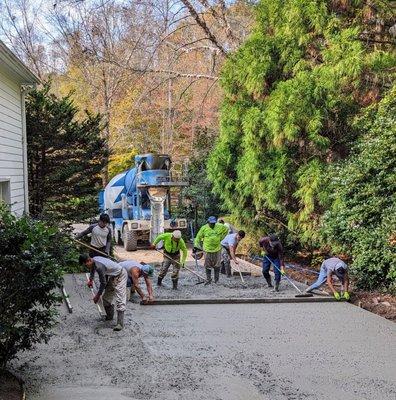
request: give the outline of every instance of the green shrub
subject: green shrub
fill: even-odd
[[[76,256],[72,252],[68,235],[62,233],[55,227],[48,226],[42,222],[35,221],[26,216],[19,219],[13,216],[5,206],[0,203],[0,350],[0,369],[4,368],[7,362],[16,357],[17,352],[30,348],[37,342],[46,341],[49,337],[49,331],[56,321],[56,306],[61,300],[57,289],[62,283],[63,272],[67,266],[71,264],[71,258]]]
[[[382,102],[376,107],[370,108],[364,116],[357,121],[358,128],[367,132],[357,144],[354,152],[348,160],[333,167],[329,172],[331,209],[325,213],[323,221],[323,234],[324,240],[332,245],[335,250],[348,252],[353,257],[352,270],[357,280],[359,287],[369,289],[386,289],[392,291],[396,291],[396,104],[396,86]]]

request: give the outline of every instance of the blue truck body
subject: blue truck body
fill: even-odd
[[[100,212],[105,212],[109,214],[111,221],[115,238],[117,242],[122,243],[127,250],[136,250],[137,242],[147,242],[150,231],[151,209],[150,198],[148,193],[149,187],[165,185],[175,186],[178,184],[172,184],[171,173],[171,158],[167,155],[158,155],[149,153],[135,156],[135,166],[112,178],[105,189],[100,192],[98,198]],[[184,229],[188,226],[186,219],[172,219],[170,213],[170,195],[169,190],[164,205],[164,210],[163,214],[165,230]]]

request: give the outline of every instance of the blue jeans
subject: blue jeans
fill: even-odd
[[[280,271],[281,267],[280,260],[279,258],[273,259],[267,256],[263,259],[262,269],[263,275],[266,279],[270,278],[269,269],[270,271],[271,262],[278,268],[273,268],[275,276],[275,282],[279,283],[281,279],[281,275]]]
[[[322,267],[321,267],[319,275],[317,279],[307,290],[308,291],[314,290],[320,288],[327,280],[327,269]]]
[[[326,283],[327,279],[327,269],[323,266],[323,262],[322,264],[319,275],[317,279],[306,291],[311,291],[320,288],[322,285]],[[343,280],[342,279],[341,283],[344,284]]]

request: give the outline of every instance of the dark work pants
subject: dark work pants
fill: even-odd
[[[280,271],[281,267],[279,258],[273,259],[267,256],[266,256],[263,261],[262,268],[263,275],[266,279],[270,278],[270,276],[269,272],[271,265],[270,259],[272,262],[277,268],[273,268],[275,276],[275,282],[279,283],[281,279],[281,275]]]

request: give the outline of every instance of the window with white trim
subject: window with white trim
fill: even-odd
[[[0,178],[0,201],[2,201],[7,204],[10,205],[11,200],[10,197],[10,181],[8,180],[1,180]]]

